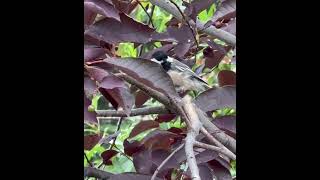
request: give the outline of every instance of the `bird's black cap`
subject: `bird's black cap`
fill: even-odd
[[[159,51],[155,52],[152,56],[152,58],[154,58],[159,61],[163,61],[167,59],[168,57],[166,53],[162,51]]]

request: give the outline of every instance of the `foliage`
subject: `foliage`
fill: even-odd
[[[209,36],[198,30],[195,34],[196,42],[190,29],[184,22],[180,22],[167,12],[147,1],[141,1],[141,4],[136,1],[104,0],[84,0],[84,87],[85,91],[84,102],[84,140],[85,150],[84,167],[93,166],[114,174],[110,179],[150,179],[155,170],[168,155],[180,145],[187,133],[187,125],[176,114],[157,114],[129,116],[133,109],[141,107],[154,107],[162,104],[143,92],[137,90],[131,85],[115,75],[118,69],[151,88],[159,91],[168,96],[178,95],[169,77],[162,69],[147,60],[155,51],[162,50],[174,57],[178,57],[204,79],[212,88],[196,96],[194,101],[202,110],[215,117],[213,123],[222,130],[232,137],[236,138],[236,116],[235,99],[236,69],[234,52],[236,48],[216,38]],[[203,0],[183,1],[175,1],[187,17],[205,23],[205,28],[212,25],[235,35],[235,0],[221,0],[223,2]],[[216,152],[209,150],[200,151],[196,151],[196,157],[202,179],[231,179],[235,174],[236,167],[235,162],[218,156]],[[183,148],[177,152],[162,168],[157,175],[157,179],[190,179],[190,171],[187,171],[186,156]],[[99,117],[97,113],[100,110],[116,110],[123,111],[128,117]],[[152,22],[148,17],[152,16]]]

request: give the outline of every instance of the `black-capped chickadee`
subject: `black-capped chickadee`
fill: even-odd
[[[207,83],[196,74],[185,64],[171,57],[167,56],[167,54],[162,51],[156,51],[152,56],[151,62],[152,61],[162,65],[163,69],[168,73],[172,80],[175,86],[177,86],[177,90],[180,91],[194,90],[200,92],[200,91],[204,91],[210,87]]]

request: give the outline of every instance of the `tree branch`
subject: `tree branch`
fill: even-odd
[[[155,107],[148,107],[132,109],[130,116],[148,115],[151,114],[164,114],[171,113],[163,106],[157,106]],[[96,110],[96,112],[98,116],[107,117],[127,117],[127,116],[123,110],[118,111],[114,110]]]
[[[163,161],[158,167],[154,173],[151,179],[152,180],[154,180],[156,177],[161,168],[165,165],[176,152],[183,148],[184,144],[182,144],[177,148]]]
[[[108,178],[114,174],[107,172],[91,167],[84,167],[84,176],[87,177],[93,177],[104,180],[108,179]]]
[[[150,22],[153,28],[154,28],[154,24],[153,23],[152,18],[148,13],[147,11],[143,6],[139,0],[137,0],[137,2],[146,14],[148,16],[149,20],[148,25]]]
[[[203,143],[198,141],[195,141],[194,143],[194,147],[195,146],[205,149],[212,150],[225,155],[231,159],[234,160],[236,160],[236,157],[232,152],[228,151],[222,147],[213,146],[208,144]]]
[[[207,28],[202,31],[207,34],[215,37],[222,40],[231,45],[234,46],[236,45],[236,36],[230,33],[220,29],[215,28],[217,27],[211,26]],[[172,3],[170,3],[170,0],[148,0],[154,5],[156,5],[163,9],[167,12],[171,14],[177,19],[182,22],[183,21],[183,17]],[[189,21],[189,22],[191,26],[195,27],[200,30],[202,30],[204,26],[205,25],[201,22],[197,22],[197,24],[192,20]]]

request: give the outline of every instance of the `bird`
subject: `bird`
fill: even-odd
[[[200,92],[204,91],[210,88],[210,87],[206,81],[205,81],[190,69],[187,65],[172,57],[168,56],[165,52],[161,51],[156,51],[152,56],[150,60],[157,63],[161,65],[164,70],[168,73],[177,89],[178,92],[182,92],[190,90]]]

